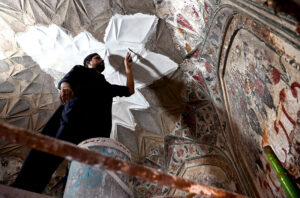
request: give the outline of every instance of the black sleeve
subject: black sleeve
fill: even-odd
[[[79,79],[80,71],[82,66],[75,66],[59,81],[58,85],[58,89],[61,89],[61,84],[64,82],[68,82],[71,86],[71,88],[73,84],[74,85],[75,80],[78,79]]]
[[[41,132],[41,134],[53,137],[55,137],[58,130],[60,126],[61,116],[64,109],[64,105],[61,104],[56,110],[47,122]]]
[[[131,95],[128,87],[126,86],[115,85],[111,85],[111,89],[112,97],[118,96],[122,96],[129,97]]]

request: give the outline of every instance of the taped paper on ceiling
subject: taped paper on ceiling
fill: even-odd
[[[86,55],[96,52],[104,59],[106,68],[103,73],[108,81],[113,84],[126,85],[126,79],[125,70],[123,64],[124,58],[130,47],[133,58],[133,72],[135,81],[136,93],[132,96],[128,98],[116,98],[114,104],[112,112],[113,116],[113,127],[111,137],[115,137],[115,124],[120,124],[134,130],[135,124],[129,109],[141,109],[148,108],[149,105],[145,98],[137,90],[150,84],[164,76],[176,70],[178,65],[166,56],[146,50],[145,46],[147,42],[156,31],[156,27],[158,19],[157,17],[138,13],[134,15],[116,15],[112,17],[105,31],[104,43],[97,41],[89,32],[85,31],[73,38],[73,37],[60,27],[55,25],[45,26],[38,25],[30,27],[28,32],[18,33],[16,37],[18,43],[25,52],[29,55],[40,65],[43,70],[51,75],[55,78],[56,82],[75,65],[82,65],[82,62]]]

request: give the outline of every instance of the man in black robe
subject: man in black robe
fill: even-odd
[[[109,137],[111,132],[112,118],[111,110],[113,97],[120,96],[124,96],[128,97],[134,93],[134,82],[132,74],[132,59],[128,52],[125,58],[124,62],[127,79],[127,86],[113,85],[107,82],[101,73],[105,68],[103,59],[96,53],[88,55],[84,60],[84,66],[74,66],[71,71],[65,75],[63,79],[59,82],[58,87],[60,90],[60,99],[62,103],[57,109],[45,126],[41,133],[62,140],[77,144],[84,140],[95,137]],[[24,162],[21,170],[16,180],[12,186],[23,189],[39,193],[42,193],[44,189],[49,182],[52,175],[59,165],[64,160],[62,158],[48,154],[32,149]]]

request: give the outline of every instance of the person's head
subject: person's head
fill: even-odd
[[[102,58],[96,53],[93,53],[89,55],[85,58],[83,63],[85,67],[93,69],[96,69],[97,71],[102,72],[105,68],[104,62]]]

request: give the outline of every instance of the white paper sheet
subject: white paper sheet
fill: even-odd
[[[111,137],[115,137],[115,124],[120,124],[129,128],[134,129],[135,125],[133,117],[130,113],[129,109],[141,109],[146,108],[150,105],[138,90],[138,89],[150,84],[173,71],[177,69],[178,65],[166,56],[145,50],[145,45],[151,36],[156,31],[157,17],[138,13],[134,15],[116,15],[112,17],[105,32],[104,43],[97,41],[89,32],[85,31],[72,38],[65,30],[60,27],[55,25],[45,26],[38,25],[30,27],[27,32],[18,33],[16,37],[17,41],[21,48],[37,62],[43,70],[47,72],[55,78],[60,75],[55,75],[55,71],[58,73],[66,73],[75,65],[81,65],[84,58],[90,53],[97,52],[105,61],[105,69],[103,73],[108,81],[113,84],[126,85],[126,77],[124,74],[123,60],[129,48],[137,54],[132,54],[133,58],[133,72],[135,83],[136,93],[128,98],[123,97],[114,99],[113,116],[113,127]],[[112,64],[116,59],[118,64]]]

